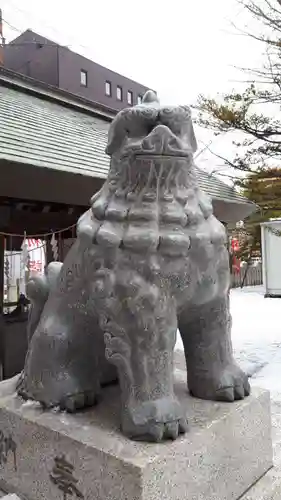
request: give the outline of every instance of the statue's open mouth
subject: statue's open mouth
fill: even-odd
[[[167,160],[171,160],[178,159],[180,160],[185,159],[190,157],[191,153],[189,152],[181,151],[183,152],[167,153],[168,154],[162,153],[138,152],[133,152],[130,154],[125,154],[121,159],[121,161],[130,159],[141,160],[160,160],[162,161],[166,159]]]
[[[186,152],[178,152],[174,153],[170,153],[168,154],[158,153],[160,154],[154,153],[140,153],[134,156],[136,158],[145,159],[143,158],[152,159],[167,159],[171,158],[172,159],[176,158],[183,159],[181,158],[186,158],[190,155]]]

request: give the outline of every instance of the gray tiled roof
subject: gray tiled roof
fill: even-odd
[[[34,165],[39,167],[63,170],[88,176],[94,176],[100,178],[106,178],[109,166],[109,158],[104,152],[107,139],[107,133],[108,123],[88,112],[84,113],[75,109],[71,109],[61,105],[22,91],[10,88],[0,84],[0,159]],[[200,187],[214,199],[243,204],[250,203],[232,188],[213,176],[209,175],[201,169],[197,169]]]
[[[201,189],[206,192],[210,195],[212,199],[217,199],[226,201],[230,202],[245,203],[251,203],[246,198],[242,196],[232,187],[225,183],[215,176],[210,174],[203,170],[196,166],[198,177],[198,181]]]

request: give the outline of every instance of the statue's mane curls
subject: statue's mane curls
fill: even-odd
[[[193,152],[196,148],[196,141],[193,129],[190,110],[188,106],[161,107],[154,93],[150,92],[146,95],[142,104],[122,111],[116,116],[109,130],[107,151],[111,156],[111,163],[108,177],[103,187],[91,200],[91,210],[79,222],[79,236],[89,234],[92,241],[99,245],[124,248],[137,251],[157,251],[174,255],[187,253],[189,246],[189,238],[185,228],[202,220],[206,211],[210,214],[210,207],[206,208],[206,203],[201,207],[199,201],[200,194],[193,166]]]

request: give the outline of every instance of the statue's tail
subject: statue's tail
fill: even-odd
[[[45,305],[47,301],[50,292],[54,287],[55,285],[62,266],[62,262],[52,262],[47,266],[46,272],[44,276],[36,275],[32,276],[29,280],[26,287],[27,296],[31,303],[29,314],[27,330],[28,344],[29,344],[38,324]]]
[[[44,276],[36,275],[32,276],[27,283],[26,288],[27,296],[31,303],[29,313],[27,330],[28,346],[38,325],[45,305],[47,301],[50,291],[54,288],[62,266],[62,262],[51,262],[47,267],[46,271]],[[18,376],[16,383],[16,388],[19,395],[28,400],[28,395],[24,389],[24,369]]]

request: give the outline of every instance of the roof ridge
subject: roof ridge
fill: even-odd
[[[7,68],[0,66],[0,84],[13,88],[16,88],[20,91],[33,95],[35,94],[46,100],[58,102],[62,105],[75,108],[85,112],[98,115],[108,121],[111,121],[117,113],[117,111],[100,103],[93,101],[46,83],[40,81]]]
[[[68,50],[74,54],[79,56],[96,65],[106,70],[115,75],[124,79],[133,84],[136,84],[145,89],[151,88],[125,75],[111,69],[105,66],[74,50],[71,47],[72,44],[62,44],[53,40],[48,37],[37,32],[32,29],[28,28],[6,45],[13,45],[20,37],[26,33],[30,33],[34,36],[45,40],[47,44],[49,44]],[[25,42],[26,44],[31,43],[29,42]],[[81,44],[80,47],[83,47]]]

